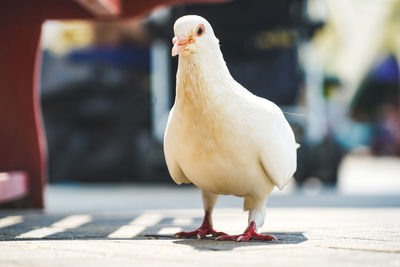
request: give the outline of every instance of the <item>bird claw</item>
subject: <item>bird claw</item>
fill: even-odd
[[[211,228],[207,227],[201,227],[197,229],[197,230],[189,232],[179,232],[174,234],[174,237],[196,237],[197,239],[201,239],[205,238],[209,235],[214,236],[212,237],[217,237],[222,236],[227,234],[223,232],[218,232]]]
[[[189,232],[179,232],[174,234],[174,237],[194,237],[198,239],[206,238],[209,234],[210,235],[214,237],[218,237],[227,234],[223,232],[218,232],[214,230],[210,221],[210,214],[207,210],[206,212],[203,221],[202,225],[197,229],[193,231]]]
[[[271,235],[264,235],[258,234],[255,230],[255,224],[253,221],[243,234],[239,235],[224,235],[216,238],[216,240],[221,241],[232,241],[243,242],[247,242],[250,240],[274,241],[278,241],[278,240],[275,236]]]

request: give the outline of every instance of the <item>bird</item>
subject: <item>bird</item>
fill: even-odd
[[[267,199],[275,186],[282,190],[288,183],[296,170],[296,144],[294,134],[282,111],[275,103],[255,95],[246,89],[231,76],[221,51],[219,41],[215,35],[212,27],[206,19],[197,15],[187,15],[177,19],[174,25],[173,47],[170,54],[174,57],[178,55],[178,66],[176,76],[176,94],[174,103],[169,114],[163,142],[164,154],[168,170],[172,178],[177,184],[192,183],[201,189],[204,211],[204,218],[200,227],[194,231],[176,233],[175,237],[194,237],[199,239],[212,236],[221,241],[228,240],[245,242],[251,240],[277,240],[276,236],[257,233],[257,229],[264,224]],[[248,226],[242,234],[231,235],[213,230],[212,213],[219,195],[232,195],[244,198],[243,209],[248,212]]]

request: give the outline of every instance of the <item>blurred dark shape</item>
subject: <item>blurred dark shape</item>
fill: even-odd
[[[126,68],[141,69],[149,69],[149,51],[148,47],[141,47],[121,46],[116,47],[104,46],[97,46],[88,48],[77,49],[68,54],[67,57],[70,62],[74,64],[105,64],[111,67],[122,69]]]
[[[49,172],[50,182],[61,181],[108,181],[112,182],[126,180],[142,181],[150,176],[156,179],[161,175],[156,175],[162,169],[163,163],[162,155],[160,146],[152,142],[150,130],[149,56],[149,47],[130,45],[116,46],[91,47],[74,51],[67,56],[62,58],[55,57],[49,52],[43,52],[42,92],[43,113],[48,141],[49,157]],[[155,158],[154,154],[160,155]]]
[[[400,70],[396,59],[393,55],[389,55],[374,68],[366,77],[362,83],[352,103],[352,117],[360,121],[369,122],[376,122],[380,113],[379,111],[383,105],[390,104],[390,105],[399,106],[400,94],[399,96],[400,80],[399,76]]]
[[[324,78],[323,85],[323,94],[325,98],[329,98],[334,92],[335,91],[342,85],[340,80],[337,77],[333,76],[327,76]]]
[[[353,102],[352,116],[361,121],[368,122],[372,122],[376,125],[372,143],[372,150],[375,155],[385,155],[400,156],[400,69],[395,57],[390,55],[378,64],[365,79],[360,88],[358,93]]]
[[[399,76],[400,74],[399,70],[400,71],[397,60],[396,60],[395,56],[391,55],[390,55],[373,71],[372,75],[375,80],[388,82],[392,83],[396,83],[398,84],[400,80]]]
[[[322,142],[314,146],[310,146],[306,144],[302,145],[298,150],[298,167],[295,176],[297,183],[301,186],[308,178],[313,177],[320,179],[323,184],[330,186],[336,185],[338,174],[338,170],[342,159],[346,152],[346,150],[339,145],[333,136],[329,134],[324,138]]]
[[[387,105],[382,108],[381,117],[376,129],[372,145],[372,151],[377,155],[381,155],[400,156],[400,108],[393,105]]]

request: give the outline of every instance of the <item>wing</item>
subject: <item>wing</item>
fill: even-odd
[[[174,128],[171,122],[173,117],[173,108],[172,108],[169,115],[165,133],[164,138],[164,155],[165,157],[168,170],[172,178],[177,184],[186,183],[192,183],[186,177],[181,169],[174,156],[174,147],[180,144],[177,144],[178,140],[177,141],[173,132]]]
[[[292,129],[278,106],[269,101],[267,120],[267,127],[262,138],[263,144],[260,154],[260,160],[263,167],[268,176],[275,185],[281,190],[289,181],[295,172],[297,164],[296,153],[297,146]]]

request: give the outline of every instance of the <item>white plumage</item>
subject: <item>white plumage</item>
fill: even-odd
[[[169,171],[176,184],[193,183],[202,190],[205,210],[210,216],[218,195],[227,194],[244,198],[244,209],[249,211],[249,224],[254,221],[256,226],[260,226],[264,223],[266,201],[274,186],[282,189],[288,182],[296,170],[296,145],[293,132],[279,107],[272,102],[254,95],[234,80],[230,74],[219,47],[219,43],[210,25],[204,18],[192,15],[182,17],[176,21],[174,28],[175,36],[172,54],[179,54],[175,103],[170,113],[164,139],[164,152]]]

